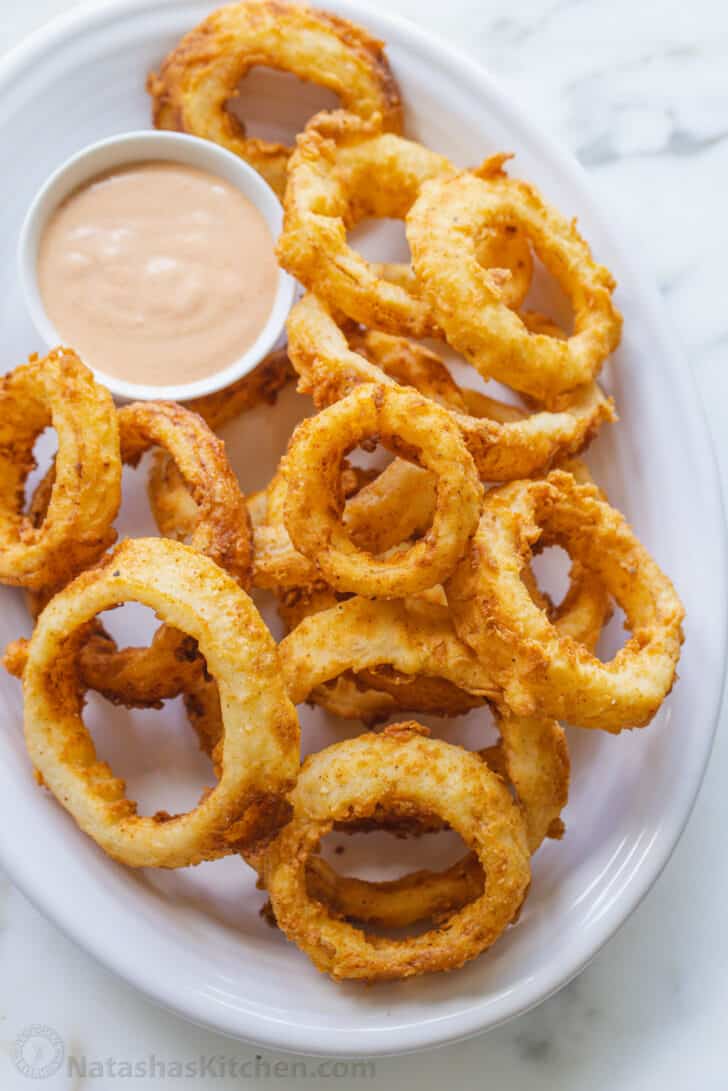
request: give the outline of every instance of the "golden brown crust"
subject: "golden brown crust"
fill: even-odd
[[[473,463],[454,424],[438,405],[405,388],[366,385],[299,425],[291,438],[286,458],[287,490],[285,505],[285,523],[294,545],[315,564],[322,577],[337,590],[383,597],[397,597],[426,589],[441,582],[463,551],[477,521],[482,492]],[[361,441],[372,437],[430,471],[435,479],[435,505],[431,525],[422,539],[381,559],[356,548],[338,514],[338,482],[342,457]]]
[[[366,326],[424,337],[436,332],[429,305],[422,300],[416,282],[390,278],[385,269],[366,261],[347,244],[346,232],[366,217],[404,218],[426,180],[455,171],[448,160],[417,143],[384,131],[379,118],[364,121],[343,111],[315,115],[299,138],[289,165],[289,180],[284,203],[284,228],[276,250],[281,265],[334,308]]]
[[[57,594],[41,614],[30,642],[23,676],[26,742],[32,762],[53,794],[71,813],[80,827],[114,858],[130,866],[179,867],[238,851],[260,838],[274,815],[280,815],[283,797],[295,779],[299,760],[299,735],[296,714],[283,688],[275,644],[250,600],[234,579],[207,557],[190,548],[164,539],[125,540],[98,568],[88,570]],[[83,686],[78,667],[78,653],[87,635],[85,630],[96,614],[129,598],[149,606],[171,627],[188,633],[198,644],[221,693],[220,781],[187,815],[137,817],[136,805],[125,796],[125,786],[98,757],[81,716]]]
[[[451,345],[469,359],[485,378],[494,378],[555,408],[560,395],[570,395],[596,377],[604,360],[620,343],[622,320],[611,299],[616,284],[608,270],[594,261],[589,248],[574,224],[546,203],[533,185],[507,177],[502,168],[504,155],[488,160],[479,173],[467,172],[426,182],[408,214],[407,231],[414,267],[422,292]],[[574,312],[574,333],[565,340],[541,332],[532,335],[521,318],[506,304],[499,284],[477,260],[477,242],[482,226],[505,221],[514,223],[525,231],[536,253],[570,297]]]
[[[221,7],[185,36],[163,62],[158,73],[150,73],[146,86],[152,98],[153,121],[157,128],[178,130],[216,141],[253,165],[281,198],[285,192],[290,149],[282,144],[246,137],[245,126],[226,107],[237,92],[239,83],[252,67],[263,66],[285,71],[335,92],[346,109],[365,119],[378,113],[386,130],[400,132],[403,115],[398,87],[386,58],[383,44],[363,29],[337,16],[304,5],[284,3],[279,0],[248,0]]]
[[[608,504],[595,486],[578,484],[571,474],[556,470],[545,479],[512,483],[492,491],[486,499],[479,527],[466,556],[445,588],[457,631],[489,667],[492,679],[502,688],[502,701],[517,714],[530,715],[536,710],[580,726],[618,732],[624,728],[648,725],[673,684],[682,638],[683,608],[672,584],[636,538],[623,516]],[[624,610],[632,637],[610,662],[603,663],[570,635],[561,635],[531,597],[521,577],[542,530],[594,575]]]
[[[325,304],[310,293],[296,304],[288,318],[289,354],[299,376],[299,390],[312,396],[318,407],[330,405],[364,383],[412,386],[444,407],[458,427],[482,479],[490,481],[514,480],[547,470],[555,460],[578,454],[590,443],[604,422],[616,419],[612,400],[605,397],[596,383],[589,383],[574,392],[555,412],[534,405],[532,413],[509,406],[479,393],[457,387],[442,359],[429,349],[406,339],[374,331],[356,334],[348,339]],[[529,316],[527,320],[533,324],[543,316]]]
[[[112,525],[121,500],[121,467],[116,410],[109,392],[99,384],[71,349],[56,349],[43,359],[35,357],[0,380],[0,581],[46,594],[95,562],[117,537]],[[32,448],[39,435],[50,425],[58,432],[56,472],[44,494],[44,510],[24,514],[25,482],[35,465]]]
[[[379,735],[364,736],[332,746],[306,760],[291,798],[294,815],[263,854],[263,878],[279,928],[311,958],[317,968],[338,980],[390,980],[455,969],[490,946],[518,914],[530,882],[529,856],[522,819],[506,788],[477,756],[425,735],[418,724],[394,724]],[[347,823],[369,818],[379,807],[390,813],[438,813],[473,847],[485,877],[485,886],[476,898],[448,917],[446,925],[403,940],[389,939],[358,930],[333,916],[328,906],[308,892],[308,865],[320,841],[336,821]]]
[[[148,402],[128,405],[119,410],[122,461],[135,466],[150,447],[159,447],[171,460],[194,507],[190,545],[230,572],[243,587],[250,587],[252,572],[252,531],[245,501],[226,456],[224,443],[214,434],[197,414],[174,403]],[[81,673],[85,685],[103,694],[112,702],[143,707],[177,695],[185,689],[199,663],[198,651],[194,641],[164,625],[156,632],[150,646],[119,648],[99,625],[91,634],[80,654]]]

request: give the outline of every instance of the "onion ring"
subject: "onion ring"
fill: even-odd
[[[227,570],[245,587],[250,583],[252,560],[252,537],[247,507],[225,452],[225,445],[195,413],[175,403],[147,402],[128,405],[119,410],[122,461],[135,467],[145,452],[152,447],[162,447],[173,459],[196,506],[197,518],[190,544]]]
[[[414,599],[384,603],[354,598],[306,618],[280,644],[281,663],[290,695],[295,704],[310,699],[316,688],[350,670],[369,680],[373,676],[362,672],[387,664],[414,683],[425,677],[445,679],[465,692],[491,700],[493,696],[487,672],[474,663],[468,647],[456,636],[446,608]],[[503,741],[506,774],[511,780],[528,817],[529,837],[535,851],[564,806],[568,781],[568,763],[564,763],[563,731],[551,721],[537,716],[517,717],[503,706],[494,706]],[[602,622],[609,613],[609,599],[596,589],[581,592],[592,599],[594,616],[600,614]],[[563,604],[554,623],[559,631],[573,631],[577,623],[571,616],[571,606]],[[600,633],[589,612],[580,609],[579,617],[590,644]],[[566,779],[558,772],[566,768]]]
[[[112,526],[121,498],[121,471],[117,417],[112,398],[70,349],[57,349],[42,360],[35,357],[0,380],[0,581],[38,591],[66,582],[97,559],[117,538]],[[23,515],[24,483],[34,467],[33,448],[36,438],[50,425],[59,435],[55,478],[46,495],[47,509],[40,518]]]
[[[377,735],[369,735],[339,743],[307,759],[291,796],[293,817],[266,849],[263,859],[263,877],[277,922],[288,939],[297,943],[318,968],[336,979],[389,980],[456,968],[488,948],[517,916],[530,883],[529,856],[522,819],[504,784],[476,756],[441,741],[424,737],[418,724],[398,724]],[[335,823],[376,818],[380,811],[411,816],[434,813],[445,819],[475,851],[486,878],[484,890],[478,898],[449,918],[445,927],[402,940],[374,937],[332,917],[326,906],[308,894],[307,865],[319,843]]]
[[[164,539],[125,540],[99,567],[85,572],[54,597],[38,619],[23,676],[26,744],[32,761],[46,785],[85,831],[112,857],[130,866],[180,867],[233,852],[253,843],[281,811],[281,797],[295,781],[299,758],[299,733],[296,715],[283,687],[275,644],[251,601],[232,577],[196,550]],[[137,817],[135,804],[125,798],[124,785],[98,757],[81,716],[82,683],[76,662],[85,627],[98,613],[126,599],[133,599],[152,607],[168,624],[189,633],[197,642],[220,690],[223,727],[220,781],[187,815]]]
[[[323,858],[311,857],[307,870],[307,885],[310,896],[325,903],[336,913],[349,919],[390,927],[403,927],[423,920],[434,919],[461,907],[479,895],[483,887],[483,874],[476,857],[470,854],[442,872],[423,870],[405,875],[394,881],[375,882],[340,875]],[[564,832],[560,814],[567,801],[570,763],[564,731],[556,722],[540,717],[522,718],[495,715],[501,735],[501,744],[478,751],[479,755],[500,777],[511,781],[525,820],[529,850],[533,854],[546,836],[560,838]],[[221,734],[219,704],[214,683],[208,681],[184,697],[190,721],[196,728],[203,750],[213,755]],[[406,820],[387,814],[375,823],[363,821],[338,827],[349,833],[384,826],[400,836],[435,831],[443,827],[431,815],[424,819]],[[257,852],[244,854],[247,861],[260,872],[264,863]]]
[[[533,260],[530,247],[524,232],[514,225],[509,224],[502,228],[486,227],[477,241],[476,253],[478,262],[491,273],[494,282],[499,285],[504,303],[517,310],[523,305],[530,289],[533,272]],[[370,268],[384,280],[398,285],[415,297],[420,295],[417,279],[411,265],[399,263],[371,263]]]
[[[575,224],[547,205],[531,184],[509,178],[501,167],[507,156],[496,156],[486,162],[478,174],[467,172],[426,182],[407,216],[407,231],[414,267],[423,292],[450,344],[472,362],[484,378],[495,378],[551,406],[559,395],[570,394],[595,378],[604,360],[620,343],[622,320],[611,299],[615,283],[609,271],[595,263]],[[476,243],[483,226],[500,225],[505,220],[524,229],[538,256],[569,294],[574,310],[574,333],[565,342],[542,334],[531,335],[519,316],[506,305],[499,286],[477,260]]]
[[[475,649],[502,689],[502,700],[517,714],[531,715],[535,710],[579,726],[617,732],[626,727],[641,727],[649,723],[673,684],[682,638],[683,608],[673,586],[634,535],[623,516],[608,505],[594,486],[578,484],[570,474],[556,470],[545,479],[502,486],[487,496],[477,534],[458,569],[445,588],[458,634]],[[520,576],[543,527],[550,541],[560,544],[596,576],[624,610],[632,637],[610,662],[603,663],[570,636],[562,636],[531,598]]]
[[[348,501],[343,514],[343,521],[352,540],[361,548],[376,554],[383,553],[405,540],[425,532],[431,522],[435,504],[435,491],[431,473],[398,458]],[[285,528],[284,513],[286,490],[284,458],[267,489],[246,498],[254,539],[253,586],[281,593],[316,587],[321,583],[321,577],[314,564],[295,549]],[[153,462],[148,485],[152,509],[160,534],[183,542],[192,534],[198,510],[174,464],[163,451]]]
[[[480,661],[476,652],[458,636],[448,606],[431,594],[386,601],[355,596],[338,603],[330,589],[298,596],[298,601],[288,600],[283,615],[287,623],[295,626],[279,645],[282,667],[294,704],[309,700],[317,688],[351,670],[375,686],[381,669],[412,682],[425,676],[446,681],[469,694],[501,704],[502,690],[490,674],[489,660]],[[538,608],[558,632],[573,641],[594,647],[610,610],[610,597],[590,569],[578,560],[572,563],[569,591],[557,607],[538,591],[524,564],[519,573],[533,610]],[[422,711],[409,705],[407,711]],[[543,544],[555,544],[545,538]]]
[[[224,443],[212,433],[199,416],[174,403],[149,402],[127,405],[118,411],[122,459],[125,464],[136,465],[146,450],[153,446],[163,447],[172,459],[195,505],[196,517],[190,545],[230,572],[243,587],[249,587],[252,568],[252,536],[246,504],[226,457]],[[176,696],[188,685],[196,654],[194,643],[181,634],[162,627],[155,635],[150,646],[118,649],[114,641],[102,630],[92,634],[80,653],[81,673],[85,686],[101,693],[114,702],[143,706]]]
[[[412,386],[445,407],[460,430],[481,477],[492,482],[524,478],[547,469],[554,460],[579,453],[591,440],[603,422],[616,419],[612,400],[605,397],[596,383],[589,383],[575,391],[557,413],[541,409],[531,414],[491,399],[475,391],[464,391],[456,385],[442,359],[429,349],[406,340],[373,330],[349,342],[324,303],[310,293],[294,306],[287,321],[290,357],[299,376],[299,390],[312,396],[318,407],[329,406],[363,383]]]
[[[344,918],[388,928],[405,927],[426,920],[437,920],[461,908],[479,896],[483,888],[483,874],[476,855],[471,852],[441,872],[424,869],[387,881],[370,881],[340,874],[322,857],[312,857],[306,874],[309,895],[324,903]],[[501,735],[501,744],[478,751],[477,755],[504,780],[511,780],[525,822],[529,852],[534,855],[545,837],[560,839],[564,830],[560,814],[568,799],[570,762],[565,733],[556,721],[541,717],[501,717],[496,714],[495,719]],[[421,832],[437,832],[430,819]]]
[[[422,675],[444,679],[468,693],[485,698],[500,697],[499,686],[493,684],[488,667],[480,662],[476,653],[457,636],[447,607],[414,596],[395,600],[372,600],[357,596],[346,600],[327,610],[307,616],[279,645],[282,668],[291,698],[296,705],[306,701],[316,687],[350,670],[357,673],[384,665],[412,678]]]
[[[455,172],[448,160],[415,142],[384,132],[377,118],[366,121],[344,112],[317,114],[297,138],[297,146],[289,165],[289,179],[285,200],[284,228],[276,246],[280,265],[327,302],[362,324],[418,337],[431,335],[436,329],[429,305],[409,286],[381,275],[384,271],[368,263],[347,244],[346,232],[366,217],[404,218],[426,180]]]
[[[443,872],[419,871],[393,881],[371,882],[340,875],[322,858],[311,859],[308,876],[308,892],[346,918],[388,927],[400,927],[429,919],[437,920],[442,914],[458,909],[477,896],[482,886],[482,873],[472,853]],[[561,838],[564,828],[560,815],[568,799],[570,764],[565,734],[558,722],[542,716],[517,717],[504,708],[492,710],[501,737],[498,745],[479,751],[481,757],[512,785],[524,815],[530,852],[535,853],[545,837]],[[592,650],[611,611],[609,596],[587,571],[574,561],[567,595],[556,608],[529,582],[530,595],[548,609],[559,632],[574,637]],[[322,620],[322,629],[329,628],[334,646],[348,631],[350,644],[358,640],[355,619],[337,630],[330,615]],[[326,682],[310,693],[310,699],[326,692]],[[401,707],[416,711],[417,704],[405,704]],[[418,675],[411,683],[414,687],[424,676]],[[361,677],[371,680],[371,671],[362,673]],[[314,636],[310,644],[318,645]]]
[[[477,519],[482,492],[474,466],[457,429],[443,409],[409,390],[365,385],[298,427],[291,438],[287,458],[286,526],[296,548],[314,562],[322,577],[335,589],[383,597],[406,595],[440,583],[462,554]],[[415,458],[436,476],[436,501],[432,524],[423,539],[390,556],[379,558],[358,549],[347,534],[338,513],[338,477],[342,456],[362,439],[375,436],[384,444]]]
[[[149,402],[126,405],[117,412],[123,463],[135,466],[149,447],[160,446],[171,459],[194,510],[191,525],[190,544],[230,572],[244,588],[249,586],[252,568],[252,536],[246,503],[225,455],[224,443],[210,431],[202,418],[175,403]],[[80,653],[80,668],[85,687],[101,693],[113,703],[144,707],[176,696],[189,684],[197,656],[193,640],[164,626],[156,632],[150,646],[120,649],[99,623],[92,628]],[[42,507],[54,474],[50,471],[35,494],[33,504]],[[31,612],[38,614],[49,594],[31,601]]]
[[[332,910],[347,918],[395,928],[438,917],[467,903],[482,890],[482,873],[476,859],[470,855],[443,872],[421,871],[387,882],[372,882],[339,875],[327,862],[315,856],[309,863],[307,882],[310,895],[329,904]],[[568,798],[569,758],[564,731],[556,722],[540,716],[517,717],[504,710],[493,710],[501,738],[500,744],[480,751],[480,756],[513,786],[525,819],[530,852],[535,853],[545,836],[559,838],[564,833],[560,814]],[[350,647],[363,643],[358,626],[359,611],[350,599],[336,614],[331,609],[332,591],[317,592],[306,604],[300,596],[284,614],[286,621],[295,625],[315,611],[328,610],[314,627],[286,638],[281,648],[284,667],[295,643],[319,651],[323,662],[342,642]],[[589,573],[574,561],[568,593],[556,608],[533,586],[530,593],[549,610],[559,631],[572,635],[592,649],[610,612],[609,597]],[[357,695],[355,675],[350,671],[330,683],[324,683],[308,695],[309,700],[323,693],[322,703],[335,714],[355,718],[367,718],[362,713],[377,700],[371,689]],[[213,746],[220,733],[213,716],[207,713],[207,723],[197,732]],[[301,668],[306,671],[305,659],[293,653],[288,674],[297,677]],[[399,676],[409,682],[407,701],[427,676]],[[396,706],[386,705],[382,711],[387,716],[396,711]],[[337,669],[335,663],[321,674],[322,678]],[[368,612],[380,604],[365,603]],[[369,679],[372,673],[363,671],[360,677]],[[403,702],[403,707],[412,710],[417,707]],[[253,866],[260,867],[260,861],[249,859]],[[374,717],[380,711],[374,703]]]
[[[371,665],[359,671],[347,670],[338,675],[333,661],[323,669],[324,679],[313,686],[303,699],[343,719],[360,720],[370,726],[402,711],[425,713],[443,716],[460,716],[484,703],[484,697],[470,693],[446,678],[424,672],[405,674],[375,654]],[[333,612],[339,603],[330,588],[292,590],[279,601],[279,612],[290,632],[294,632],[305,618],[326,612],[319,622],[299,634],[290,653],[294,661],[305,643],[315,650],[324,664],[329,650],[323,635],[328,621],[332,622],[335,643],[342,636],[346,648],[361,638],[356,626],[367,615],[373,628],[388,624],[386,611],[378,618],[376,608],[372,615],[365,606],[360,613],[356,606],[347,606],[337,613]],[[453,630],[448,628],[442,610],[443,603],[434,602],[430,622],[433,627],[430,637],[433,649],[439,640],[452,640]],[[412,625],[420,612],[427,615],[429,599],[417,599],[413,606]],[[305,680],[296,692],[298,698],[307,684]],[[404,626],[405,611],[398,614]],[[374,643],[381,648],[378,635]],[[349,604],[361,601],[349,598]],[[292,664],[291,675],[297,669]]]
[[[401,131],[402,113],[399,91],[380,42],[356,25],[321,10],[275,0],[249,0],[221,7],[188,33],[165,59],[158,74],[151,72],[146,87],[153,100],[153,118],[156,128],[182,131],[217,142],[250,163],[281,198],[285,192],[289,159],[292,150],[284,145],[247,137],[244,125],[226,107],[237,96],[239,83],[252,67],[263,66],[287,72],[337,93],[346,109],[364,118],[380,114],[384,130]]]

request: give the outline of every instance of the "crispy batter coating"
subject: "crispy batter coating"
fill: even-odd
[[[475,467],[453,422],[439,406],[408,389],[364,384],[338,402],[300,424],[292,436],[286,458],[288,484],[285,506],[285,523],[294,545],[314,562],[322,577],[337,590],[382,597],[398,597],[427,589],[441,582],[462,554],[477,521],[482,494]],[[435,479],[435,506],[431,525],[420,541],[380,558],[356,548],[341,520],[338,482],[342,457],[362,440],[373,438],[431,471]]]
[[[186,35],[163,62],[158,73],[151,72],[146,85],[153,102],[153,118],[156,128],[177,130],[215,141],[247,161],[261,174],[280,197],[285,193],[290,147],[246,136],[245,126],[228,110],[228,103],[237,96],[239,82],[256,65],[288,72],[335,92],[346,109],[363,118],[379,115],[385,130],[401,132],[402,116],[399,90],[384,53],[384,44],[350,21],[311,7],[274,0],[248,0],[220,7]]]
[[[148,448],[160,447],[176,468],[184,495],[190,501],[190,544],[229,571],[244,588],[250,586],[252,570],[252,533],[246,503],[226,456],[224,445],[198,415],[174,403],[149,402],[126,405],[117,412],[122,462],[135,466]],[[80,655],[81,674],[86,687],[98,691],[115,703],[143,707],[177,696],[190,682],[198,655],[194,641],[164,626],[156,632],[150,646],[119,648],[99,623],[91,627]],[[54,466],[41,483],[33,499],[33,510],[44,510],[57,471]],[[34,597],[29,604],[36,616],[55,587]]]
[[[491,706],[501,738],[498,745],[478,752],[491,768],[511,784],[524,815],[530,852],[536,852],[545,837],[560,838],[565,828],[560,816],[568,798],[570,763],[565,734],[559,723],[543,715],[516,716],[504,706]],[[370,882],[339,875],[327,862],[314,857],[308,873],[308,892],[347,918],[395,928],[427,919],[435,920],[472,900],[482,886],[482,871],[472,854],[441,873],[425,870],[405,875],[393,882]],[[611,612],[611,599],[597,579],[577,561],[572,563],[569,590],[557,607],[540,591],[526,569],[522,575],[533,600],[549,614],[560,634],[571,636],[592,651]],[[396,680],[401,689],[389,688],[402,711],[429,711],[427,687],[422,684],[434,682],[451,686],[452,693],[469,696],[448,681],[423,674],[405,675],[384,664],[357,674],[350,671],[331,682],[321,682],[308,697],[327,707],[328,690],[347,678],[348,686],[336,712],[356,719],[358,710],[356,695],[349,692],[352,682],[380,685],[382,668]],[[327,611],[316,628],[307,633],[304,642],[317,651],[322,665],[331,657],[331,648],[342,645],[353,652],[362,638],[357,626],[359,610],[348,606],[336,616],[331,613],[333,594],[320,591],[293,620],[299,624],[308,613]],[[295,654],[296,631],[281,645],[284,662],[291,655],[290,677],[307,667]],[[442,605],[434,604],[442,622],[432,644],[453,639],[443,623]],[[361,710],[376,709],[375,695],[369,690],[362,692]],[[435,711],[459,715],[457,701]],[[589,481],[588,470],[577,462],[572,469]],[[421,664],[427,670],[428,656],[421,651]],[[383,715],[390,716],[395,710],[386,706]],[[415,608],[423,611],[421,600]]]
[[[424,184],[407,217],[407,232],[414,268],[422,290],[450,344],[472,362],[485,378],[495,378],[555,408],[559,395],[572,394],[595,378],[604,360],[620,343],[622,320],[611,299],[616,282],[606,268],[595,263],[587,244],[577,231],[576,225],[547,204],[531,184],[509,178],[501,167],[507,156],[495,156],[478,171],[432,180]],[[570,297],[574,312],[574,332],[567,340],[532,333],[504,299],[499,284],[478,261],[476,249],[481,227],[513,222],[525,231],[536,253]]]
[[[171,456],[195,504],[197,516],[190,545],[210,557],[234,576],[242,586],[250,586],[252,566],[252,536],[247,508],[236,478],[228,462],[224,444],[197,414],[175,403],[147,402],[128,405],[119,410],[122,459],[126,464],[137,465],[143,454],[153,447],[161,447]]]
[[[276,920],[283,932],[309,956],[317,967],[337,980],[381,981],[455,969],[487,949],[517,916],[530,883],[529,855],[523,820],[505,785],[477,756],[441,741],[427,738],[418,724],[397,724],[378,735],[369,735],[339,743],[306,759],[291,797],[293,817],[264,852],[263,878]],[[400,940],[374,936],[334,917],[327,906],[308,893],[307,866],[320,841],[336,823],[350,823],[375,817],[379,811],[412,816],[435,813],[448,822],[475,852],[486,879],[482,893],[438,926],[423,934]]]
[[[372,480],[367,482],[347,501],[342,518],[349,535],[358,546],[375,554],[380,554],[411,538],[422,536],[431,522],[435,504],[435,492],[431,474],[398,458]],[[291,592],[310,591],[323,583],[316,566],[293,547],[284,520],[286,490],[286,461],[284,457],[267,488],[246,498],[253,530],[254,544],[253,585],[285,596]],[[197,508],[173,462],[164,453],[152,463],[149,481],[150,501],[158,528],[163,535],[183,541],[191,536],[197,516]]]
[[[486,499],[478,531],[456,572],[446,585],[447,598],[458,633],[476,652],[502,690],[502,701],[517,714],[530,715],[536,710],[580,726],[615,732],[648,724],[671,689],[680,652],[684,611],[673,585],[636,538],[623,516],[608,504],[594,486],[578,484],[570,473],[555,470],[545,479],[512,483],[492,491]],[[560,544],[595,575],[623,609],[631,637],[611,661],[602,663],[572,637],[559,634],[547,615],[533,602],[521,575],[530,558],[531,548],[545,530],[548,542]]]
[[[88,835],[94,838],[109,855],[130,866],[180,867],[239,851],[267,832],[273,819],[281,819],[282,797],[295,780],[299,759],[299,730],[295,711],[283,687],[276,645],[252,603],[236,581],[209,558],[191,548],[162,538],[125,540],[101,565],[84,573],[55,596],[39,617],[29,648],[23,677],[26,741],[30,757],[46,785]],[[93,743],[81,717],[83,684],[77,665],[87,625],[100,612],[130,598],[153,608],[167,624],[194,637],[219,688],[223,740],[219,756],[220,780],[186,815],[137,817],[135,804],[126,797],[124,785],[96,755]]]
[[[319,408],[330,405],[363,383],[411,386],[446,408],[460,430],[481,477],[492,482],[517,479],[547,470],[554,460],[579,453],[588,445],[604,422],[616,419],[613,404],[593,381],[576,390],[557,412],[536,407],[533,413],[503,404],[475,391],[463,390],[456,385],[442,359],[427,347],[374,330],[348,340],[325,303],[310,293],[295,305],[287,322],[290,358],[299,375],[299,391],[310,394]]]
[[[533,273],[533,257],[527,237],[521,229],[511,223],[501,227],[484,227],[477,244],[477,257],[480,264],[489,270],[494,280],[499,285],[503,298],[507,305],[517,310],[522,307],[530,289]],[[369,266],[381,279],[397,284],[413,296],[419,295],[417,278],[411,265],[404,263],[373,263]]]
[[[276,247],[280,264],[329,304],[365,326],[423,337],[436,331],[429,303],[424,302],[415,283],[366,261],[347,244],[347,231],[367,217],[404,218],[426,180],[455,173],[450,161],[417,143],[383,131],[380,118],[365,121],[342,111],[317,114],[297,138],[297,146],[289,165],[289,181],[284,204],[284,229]]]
[[[0,581],[40,592],[66,582],[96,560],[117,538],[112,526],[121,498],[121,467],[117,416],[110,393],[98,383],[71,349],[57,349],[41,360],[35,357],[0,380]],[[24,493],[27,477],[34,468],[33,447],[38,436],[51,425],[59,436],[55,477],[46,491],[43,515],[33,511],[24,514]]]

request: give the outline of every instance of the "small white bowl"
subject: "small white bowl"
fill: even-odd
[[[37,270],[39,244],[48,219],[61,202],[75,190],[101,173],[136,162],[155,160],[171,161],[200,168],[217,175],[236,187],[261,212],[275,242],[282,228],[282,207],[276,195],[260,175],[244,161],[214,143],[177,132],[143,130],[118,135],[93,144],[75,154],[51,175],[33,200],[21,228],[18,252],[20,280],[34,325],[49,348],[65,342],[47,314],[38,285]],[[108,375],[91,360],[84,360],[99,380],[117,397],[130,400],[158,399],[184,401],[220,390],[250,372],[272,349],[281,334],[295,295],[295,281],[280,269],[276,294],[268,320],[253,344],[243,355],[219,372],[191,383],[164,386],[133,383]]]

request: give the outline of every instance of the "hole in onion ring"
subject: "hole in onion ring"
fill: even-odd
[[[265,66],[254,66],[241,81],[235,94],[226,104],[226,108],[236,119],[244,124],[247,136],[251,138],[278,142],[288,145],[294,145],[296,134],[303,130],[310,118],[322,110],[333,110],[342,106],[338,95],[327,89],[299,78],[291,73],[280,71]]]
[[[366,260],[373,262],[400,263],[410,266],[411,261],[410,251],[406,236],[404,222],[393,218],[366,217],[357,223],[347,234],[347,239],[351,247]]]
[[[340,828],[329,833],[320,843],[320,855],[342,874],[374,881],[393,880],[420,868],[443,869],[460,860],[466,849],[460,835],[450,830],[426,833],[419,836],[405,836],[385,828],[363,831]]]
[[[613,613],[609,622],[604,628],[595,652],[596,658],[606,663],[610,662],[624,646],[629,636],[628,630],[625,626],[626,618],[623,609],[615,602]]]
[[[34,525],[39,525],[42,520],[38,517],[37,522],[34,511],[39,505],[32,503],[37,487],[43,479],[55,456],[58,446],[58,437],[54,428],[50,427],[43,430],[37,438],[33,446],[33,458],[35,462],[35,467],[29,474],[25,481],[23,513],[30,517]],[[45,514],[45,507],[42,513]]]
[[[381,473],[394,461],[395,457],[392,452],[379,443],[372,446],[364,446],[358,445],[350,450],[346,457],[347,461],[354,470],[354,476],[351,482],[351,487],[346,489],[347,495],[355,495],[362,486],[366,484],[369,477],[373,479],[376,475]],[[359,481],[355,480],[359,476]]]
[[[565,336],[572,336],[574,329],[574,316],[572,304],[565,292],[545,267],[538,257],[533,255],[533,275],[530,288],[523,305],[523,310],[544,315],[564,331]]]
[[[132,645],[148,645],[159,625],[159,621],[156,617],[153,610],[146,606],[136,602],[129,601],[121,604],[116,608],[104,612],[98,615],[98,620],[105,630],[114,640],[120,649]]]
[[[459,834],[451,829],[417,835],[404,835],[384,828],[347,832],[343,827],[333,831],[323,838],[319,846],[320,856],[342,877],[360,879],[370,882],[391,882],[418,871],[444,872],[467,856],[468,849]],[[367,920],[366,929],[370,934],[399,938],[426,933],[434,924],[429,916],[415,923],[397,927]],[[316,897],[315,886],[309,879],[309,893]]]
[[[126,782],[128,798],[137,802],[139,815],[152,815],[161,811],[174,815],[187,813],[195,807],[204,791],[214,787],[216,780],[210,758],[200,750],[198,739],[189,723],[182,697],[166,701],[163,711],[152,709],[128,709],[112,704],[98,694],[88,690],[84,712],[84,722],[92,737],[100,760],[107,761],[116,774]]]
[[[136,467],[124,465],[122,471],[122,497],[121,504],[115,525],[123,529],[122,533],[123,537],[147,537],[156,536],[158,532],[154,517],[146,496],[146,485],[153,456],[153,451],[149,451],[144,454]]]
[[[571,565],[571,559],[566,551],[561,546],[556,545],[545,548],[538,554],[534,558],[531,566],[538,588],[548,595],[555,607],[561,603],[569,588],[569,572]]]

